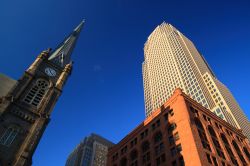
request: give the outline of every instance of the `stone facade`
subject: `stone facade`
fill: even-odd
[[[176,89],[174,93],[167,102],[158,109],[134,130],[130,133],[116,145],[109,150],[108,157],[108,166],[124,166],[128,165],[135,166],[157,166],[161,165],[178,166],[203,166],[210,165],[230,166],[239,165],[250,165],[250,148],[248,140],[243,134],[241,130],[237,129],[217,116],[209,110],[186,95],[180,89]]]
[[[3,98],[1,103],[0,130],[0,165],[31,165],[32,161],[32,156],[43,133],[47,125],[50,120],[50,115],[57,100],[61,93],[62,89],[56,87],[57,79],[66,72],[69,76],[71,67],[71,65],[67,71],[67,68],[60,68],[49,61],[48,60],[49,51],[43,51],[38,57],[34,63],[30,67],[23,75],[18,81],[13,89],[9,92],[7,96]],[[29,103],[25,102],[27,96],[37,82],[41,78],[49,83],[48,87],[45,92],[37,106]],[[48,66],[56,71],[56,76],[50,77],[44,72],[46,67]],[[8,137],[15,137],[7,144],[4,140],[5,134],[7,138]],[[11,128],[17,134],[12,135],[7,132]],[[62,80],[58,80],[63,84],[66,80],[66,79]]]
[[[27,166],[32,164],[32,156],[50,120],[50,116],[57,101],[62,92],[63,86],[66,82],[72,70],[72,64],[70,61],[70,56],[83,24],[83,21],[64,42],[55,50],[51,53],[50,49],[44,51],[40,54],[6,95],[0,98],[0,166]],[[68,60],[66,62],[62,59]]]

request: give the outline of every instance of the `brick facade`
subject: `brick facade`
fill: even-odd
[[[250,165],[250,147],[247,138],[243,135],[241,130],[237,129],[217,116],[209,110],[202,106],[185,94],[180,89],[176,89],[172,96],[162,107],[158,109],[134,130],[123,139],[119,143],[109,150],[108,157],[108,166],[144,166],[157,166],[159,165],[180,166],[184,165],[189,166],[214,165],[226,166],[241,165]]]

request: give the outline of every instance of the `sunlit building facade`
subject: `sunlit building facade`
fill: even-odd
[[[155,29],[150,35],[144,47],[144,52],[145,60],[142,65],[143,73],[144,89],[145,107],[146,117],[150,116],[154,110],[160,107],[172,94],[174,90],[179,87],[187,94],[202,105],[212,111],[222,119],[228,122],[235,127],[241,128],[246,136],[250,139],[250,125],[246,116],[243,112],[227,87],[218,80],[204,58],[196,48],[192,42],[173,26],[164,22]]]
[[[185,94],[180,89],[176,89],[173,94],[161,107],[157,109],[132,131],[117,144],[110,149],[108,155],[108,166],[186,166],[207,166],[211,165],[216,166],[243,166],[250,165],[250,148],[248,139],[242,134],[242,131],[234,127],[214,114],[210,110],[205,108]]]

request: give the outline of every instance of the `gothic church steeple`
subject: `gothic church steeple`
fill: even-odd
[[[67,64],[69,64],[71,60],[70,60],[72,52],[75,46],[77,40],[80,34],[82,27],[84,23],[84,21],[82,21],[74,30],[57,48],[53,51],[48,59],[61,67],[63,67]]]
[[[28,166],[32,164],[32,156],[50,120],[50,115],[62,91],[64,85],[71,72],[72,65],[71,60],[71,55],[82,28],[84,22],[81,22],[67,38],[51,53],[50,49],[46,50],[41,53],[24,73],[7,95],[1,98],[0,99],[0,166]]]

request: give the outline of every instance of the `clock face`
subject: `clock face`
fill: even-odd
[[[45,72],[47,75],[52,77],[56,76],[56,71],[54,69],[47,67],[46,69],[45,67]]]

